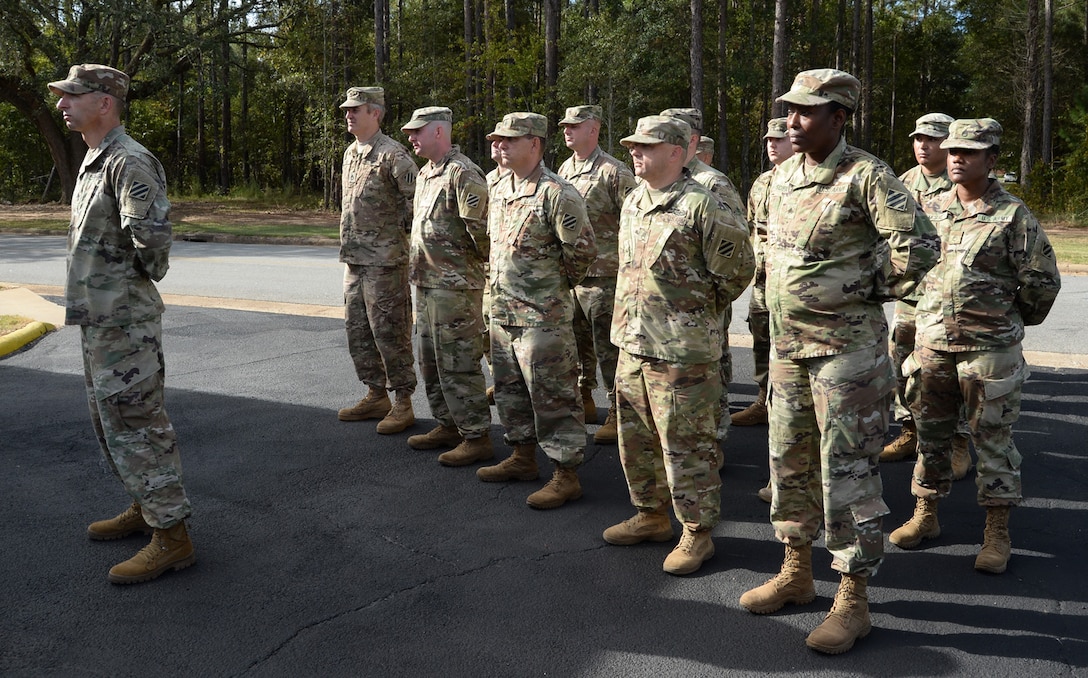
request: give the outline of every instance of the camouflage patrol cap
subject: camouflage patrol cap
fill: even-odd
[[[575,125],[590,120],[602,120],[602,108],[598,105],[581,105],[567,108],[565,112],[565,117],[559,121],[558,125]]]
[[[707,136],[701,136],[697,148],[697,153],[713,153],[714,149],[714,139]]]
[[[912,133],[908,136],[912,138],[916,135],[922,135],[934,138],[943,138],[948,136],[949,125],[954,120],[952,117],[942,113],[931,113],[922,116],[916,120],[916,127]]]
[[[547,119],[542,115],[530,112],[513,112],[505,115],[501,122],[497,124],[494,131],[486,137],[490,141],[497,137],[508,137],[515,138],[529,135],[543,138],[547,137]]]
[[[653,144],[666,143],[682,147],[687,147],[691,136],[691,128],[687,122],[678,117],[660,115],[639,118],[634,134],[621,139],[620,143],[626,147],[636,144]]]
[[[836,69],[814,69],[798,73],[789,91],[776,99],[776,102],[785,102],[805,106],[816,106],[836,102],[853,111],[856,107],[860,92],[861,84],[859,80],[850,74]]]
[[[123,101],[126,97],[130,81],[128,75],[121,71],[104,65],[96,64],[80,64],[71,67],[65,80],[52,82],[47,85],[51,92],[59,96],[64,93],[75,94],[83,94],[91,92],[102,92],[113,96]]]
[[[991,118],[984,118],[980,119],[957,119],[950,123],[948,137],[939,145],[943,149],[987,149],[993,146],[999,146],[1002,127],[997,121]]]
[[[420,129],[432,122],[441,121],[452,123],[452,110],[446,107],[426,107],[414,110],[409,122],[402,126],[401,130],[406,131]]]
[[[771,138],[784,138],[788,136],[787,125],[787,118],[782,117],[770,119],[767,124],[767,129],[766,133],[763,137],[764,139]]]
[[[342,108],[353,108],[364,105],[375,105],[384,107],[384,89],[380,87],[352,87],[347,90],[346,99],[339,107]]]
[[[693,134],[701,132],[703,128],[703,118],[701,110],[694,108],[670,108],[661,112],[660,115],[680,119],[687,123],[691,129]]]

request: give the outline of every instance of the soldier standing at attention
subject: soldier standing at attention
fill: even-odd
[[[615,443],[617,438],[614,382],[618,351],[610,339],[618,262],[617,246],[619,215],[625,198],[635,186],[635,177],[626,165],[602,150],[598,145],[602,113],[599,105],[584,105],[566,109],[566,116],[560,121],[566,146],[574,152],[559,169],[558,175],[573,184],[584,199],[589,220],[594,232],[598,254],[583,280],[575,286],[574,327],[581,370],[579,381],[587,423],[596,423],[597,416],[593,398],[598,363],[609,398],[608,418],[593,436],[596,443]]]
[[[719,523],[722,454],[716,439],[721,383],[718,362],[722,354],[721,313],[747,286],[755,265],[747,228],[706,189],[693,180],[684,168],[690,127],[678,117],[650,116],[639,120],[634,134],[620,141],[629,148],[640,184],[625,201],[620,223],[619,272],[611,340],[621,349],[616,376],[620,456],[636,515],[605,530],[602,537],[610,544],[629,545],[644,541],[665,542],[674,536],[668,511],[670,502],[683,528],[682,538],[663,563],[663,571],[677,575],[692,574],[715,553],[710,531]]]
[[[899,177],[923,209],[933,197],[952,188],[946,168],[947,151],[939,146],[948,135],[948,127],[954,118],[941,113],[930,113],[917,119],[915,129],[911,134],[913,149],[918,164]],[[896,439],[884,447],[880,461],[891,462],[914,458],[917,453],[917,437],[915,423],[910,413],[905,393],[906,378],[901,369],[904,361],[912,353],[915,343],[915,308],[921,296],[921,285],[910,296],[896,302],[892,335],[892,357],[897,383],[895,406],[895,417],[901,424],[900,433]],[[970,466],[969,435],[965,422],[953,440],[953,474],[955,479],[964,478]]]
[[[349,350],[358,378],[368,386],[368,394],[354,406],[338,410],[340,421],[380,420],[375,430],[380,434],[398,433],[415,423],[411,397],[417,385],[411,343],[410,293],[408,279],[408,233],[411,227],[413,198],[418,169],[403,146],[382,133],[380,127],[385,110],[382,87],[355,87],[348,89],[346,99],[339,107],[344,110],[348,131],[357,139],[344,151],[340,258],[345,264],[345,319]],[[387,390],[392,390],[397,398],[391,409]]]
[[[518,112],[507,114],[487,139],[498,140],[502,168],[507,171],[492,185],[489,202],[492,367],[495,384],[495,403],[506,432],[504,440],[515,448],[512,455],[496,465],[477,469],[478,479],[487,482],[537,479],[538,473],[535,452],[537,442],[555,465],[553,477],[543,488],[527,497],[529,507],[548,510],[583,496],[576,469],[583,462],[585,443],[583,407],[577,385],[579,368],[573,329],[573,291],[598,253],[582,199],[575,188],[543,166],[544,140],[547,134],[547,118],[536,113]]]
[[[153,579],[170,569],[179,570],[196,562],[184,520],[192,513],[184,488],[176,434],[165,409],[161,316],[165,308],[153,281],[162,280],[168,269],[172,235],[164,169],[147,149],[127,135],[120,121],[130,81],[124,72],[99,64],[72,66],[65,80],[48,83],[49,90],[60,98],[57,105],[69,130],[79,132],[89,148],[80,168],[72,200],[72,218],[68,234],[65,296],[66,324],[80,326],[86,391],[92,423],[103,454],[133,500],[130,507],[114,518],[90,523],[87,535],[94,540],[115,540],[136,532],[153,533],[150,543],[132,558],[109,569],[108,580],[125,585]]]
[[[881,517],[889,512],[883,500],[878,460],[887,429],[894,381],[887,348],[887,324],[882,303],[908,294],[937,259],[939,243],[932,226],[905,187],[881,160],[846,144],[842,131],[858,100],[860,82],[849,74],[832,68],[798,73],[789,92],[777,99],[788,103],[787,128],[796,155],[775,169],[769,198],[766,267],[766,296],[774,348],[770,364],[769,450],[772,485],[771,519],[777,539],[785,544],[785,558],[778,576],[741,596],[740,605],[757,614],[771,613],[787,603],[804,604],[816,598],[811,565],[812,542],[826,529],[826,545],[842,578],[829,615],[805,640],[810,648],[833,655],[847,651],[871,630],[866,582],[883,560]]]
[[[453,448],[437,458],[445,466],[462,466],[494,457],[489,435],[491,418],[481,364],[485,335],[482,308],[489,243],[487,231],[487,188],[482,170],[451,144],[452,111],[442,106],[417,109],[402,128],[417,155],[428,160],[417,177],[409,258],[409,281],[416,286],[416,320],[419,338],[419,366],[431,411],[438,424],[430,433],[408,437],[408,445],[416,449]]]
[[[1028,375],[1021,344],[1027,325],[1038,325],[1046,318],[1061,287],[1054,250],[1039,223],[1020,199],[1007,193],[998,181],[989,177],[998,156],[1002,128],[995,119],[954,120],[941,147],[948,150],[948,173],[955,188],[932,198],[927,209],[942,240],[942,257],[926,277],[916,315],[916,347],[903,366],[911,409],[918,427],[919,453],[910,488],[917,501],[913,517],[890,535],[890,541],[908,549],[925,539],[940,536],[936,503],[950,492],[952,476],[950,445],[964,406],[978,455],[977,502],[986,508],[984,542],[973,566],[978,570],[997,574],[1005,571],[1012,550],[1008,526],[1010,509],[1022,502],[1021,457],[1012,439],[1012,426],[1019,417],[1022,384]]]

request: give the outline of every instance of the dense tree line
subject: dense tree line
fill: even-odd
[[[807,0],[322,0],[0,0],[0,200],[68,199],[84,149],[78,136],[66,133],[45,83],[63,77],[72,63],[99,61],[134,75],[126,123],[133,134],[163,159],[175,194],[243,194],[267,191],[316,196],[333,209],[338,203],[340,155],[348,139],[337,105],[349,85],[382,84],[390,106],[384,127],[394,135],[416,106],[448,105],[456,112],[455,137],[470,156],[489,168],[485,135],[505,111],[534,109],[555,121],[566,105],[600,103],[606,116],[601,143],[614,152],[639,117],[678,105],[703,108],[708,135],[717,138],[716,164],[744,188],[764,166],[761,137],[766,120],[782,112],[773,102],[800,69],[829,66],[854,72],[866,86],[850,131],[852,142],[876,153],[901,172],[913,164],[908,136],[917,115],[937,110],[959,117],[995,116],[1005,127],[1000,167],[1019,174],[1035,208],[1087,216],[1088,199],[1088,0]],[[548,158],[557,163],[566,153],[559,136],[553,136]]]

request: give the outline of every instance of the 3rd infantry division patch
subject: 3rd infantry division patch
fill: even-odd
[[[885,204],[887,208],[903,212],[905,212],[907,207],[908,197],[905,193],[894,190],[889,190],[887,195]]]
[[[133,200],[140,201],[146,200],[150,191],[150,187],[148,184],[138,181],[133,181],[129,191],[129,195]]]

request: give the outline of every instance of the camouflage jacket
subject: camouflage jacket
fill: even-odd
[[[806,168],[806,154],[797,154],[779,165],[773,176],[768,203],[768,249],[766,259],[766,301],[770,314],[772,340],[778,357],[796,359],[839,354],[874,346],[886,339],[887,323],[881,303],[908,295],[937,259],[940,244],[932,225],[901,182],[882,161],[841,141],[819,166]]]
[[[765,256],[767,237],[767,203],[770,185],[774,170],[773,168],[757,176],[750,190],[747,205],[747,214],[748,224],[752,234],[753,247],[755,255],[755,272],[753,284],[758,287],[765,285]]]
[[[670,361],[697,364],[720,360],[722,353],[722,315],[730,303],[741,294],[751,279],[755,263],[747,228],[707,190],[686,173],[656,200],[643,182],[625,200],[620,223],[620,263],[611,336],[612,343],[629,353]]]
[[[97,148],[88,150],[79,171],[72,202],[72,211],[67,243],[67,270],[65,290],[66,324],[75,325],[117,327],[159,318],[164,310],[163,302],[153,282],[161,280],[168,270],[172,233],[163,167],[147,149],[126,134],[123,126],[118,126],[107,134]]]
[[[923,280],[923,294],[916,313],[916,342],[929,348],[948,351],[966,351],[1014,345],[1024,339],[1024,325],[1037,325],[1045,319],[1060,289],[1060,278],[1054,252],[1046,235],[1035,218],[1021,200],[1005,191],[999,182],[993,180],[982,198],[965,205],[961,204],[954,189],[932,199],[928,210],[942,240],[941,259]]]
[[[953,184],[949,179],[946,171],[935,177],[924,176],[921,165],[917,165],[898,177],[906,187],[929,216],[927,205],[930,200],[939,194],[952,188]],[[915,290],[901,300],[915,306],[921,297],[922,286],[920,283]]]
[[[414,215],[410,246],[410,282],[420,287],[450,289],[483,289],[486,280],[485,269],[490,245],[487,232],[487,189],[482,171],[455,146],[438,162],[429,162],[419,171],[414,201]]]
[[[598,147],[585,161],[578,163],[573,155],[563,163],[558,172],[559,176],[571,182],[584,199],[589,220],[593,228],[599,255],[587,272],[587,277],[616,277],[618,269],[618,233],[619,215],[625,198],[635,186],[635,179],[631,170],[624,164]]]
[[[366,144],[353,143],[345,150],[342,175],[342,210],[340,226],[340,261],[355,265],[394,266],[406,264],[408,260],[408,233],[412,223],[412,204],[418,170],[404,146],[378,131]]]
[[[489,204],[490,258],[490,312],[493,323],[512,326],[536,326],[568,323],[573,322],[572,289],[584,276],[597,254],[594,234],[587,217],[583,200],[574,187],[540,164],[523,182],[511,172],[504,174],[491,188]]]
[[[695,157],[687,163],[686,167],[695,181],[709,190],[725,203],[726,207],[733,212],[738,221],[742,224],[747,226],[745,205],[739,193],[727,175]]]

